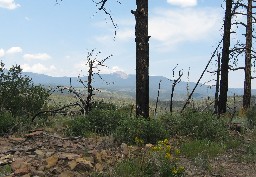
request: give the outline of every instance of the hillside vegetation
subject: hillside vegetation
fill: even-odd
[[[182,113],[178,112],[177,106],[173,114],[165,109],[167,103],[159,103],[156,115],[153,108],[149,119],[136,117],[132,98],[128,103],[126,99],[115,98],[109,99],[95,98],[92,103],[90,112],[83,115],[77,107],[70,109],[68,107],[59,111],[51,111],[76,100],[71,96],[56,94],[51,94],[41,86],[35,86],[30,78],[20,75],[20,67],[14,67],[8,72],[3,74],[1,80],[0,97],[2,101],[0,116],[0,176],[95,176],[160,176],[176,176],[255,176],[256,142],[256,117],[255,106],[245,112],[237,105],[235,112],[219,116],[212,114],[212,106],[206,107],[206,103],[210,105],[209,100],[199,101],[189,107]],[[32,116],[40,111],[45,111],[32,122]],[[199,108],[199,103],[204,106]]]

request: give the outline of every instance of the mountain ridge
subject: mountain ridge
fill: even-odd
[[[128,74],[116,72],[109,74],[101,74],[101,78],[94,74],[93,87],[100,89],[103,89],[114,92],[122,92],[127,94],[135,98],[136,84],[136,75]],[[65,86],[70,86],[70,80],[73,87],[82,87],[82,84],[80,84],[77,77],[68,77],[66,76],[62,77],[58,77],[48,76],[48,75],[29,72],[23,72],[23,74],[31,78],[36,85],[40,84],[46,86],[56,86],[60,85]],[[156,99],[157,97],[158,89],[160,80],[161,80],[160,97],[158,98],[163,101],[170,100],[171,91],[172,83],[169,79],[163,76],[149,76],[149,84],[150,92],[149,90],[150,99]],[[189,88],[190,93],[196,84],[197,83],[191,82],[188,83],[182,81],[176,85],[174,93],[174,100],[183,100],[187,98],[187,85]],[[194,93],[193,98],[198,99],[204,98],[209,96],[213,98],[215,91],[215,87],[210,87],[206,85],[199,84]],[[243,95],[243,88],[229,88],[228,96],[232,96],[235,92],[236,95]],[[256,94],[256,90],[252,88],[252,94],[254,95]],[[81,78],[84,80],[88,80],[86,76]]]

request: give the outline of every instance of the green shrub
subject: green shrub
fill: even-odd
[[[10,132],[14,126],[15,124],[15,120],[11,115],[10,113],[5,112],[1,112],[0,115],[0,135],[4,135],[5,134],[10,133]]]
[[[195,158],[199,155],[202,155],[208,157],[214,157],[221,153],[223,153],[226,149],[226,145],[216,142],[212,142],[208,140],[193,140],[182,144],[181,147],[182,154],[190,158]]]
[[[211,113],[200,112],[196,112],[192,110],[188,110],[181,114],[170,115],[172,114],[166,114],[161,116],[160,119],[162,121],[166,128],[172,136],[177,135],[184,136],[188,136],[192,138],[199,139],[218,140],[216,141],[221,140],[226,138],[228,134],[227,128],[224,122],[220,119],[219,119]]]
[[[256,127],[256,106],[254,106],[248,110],[246,114],[247,119],[249,127],[252,129],[252,128]]]
[[[76,117],[73,119],[67,122],[67,124],[66,135],[71,136],[87,136],[90,132],[90,125],[88,119],[82,116],[80,117]]]
[[[170,177],[179,177],[184,176],[184,167],[178,165],[180,151],[171,147],[167,139],[163,140],[165,141],[158,141],[156,145],[147,150],[142,152],[139,157],[132,158],[122,161],[116,165],[113,171],[114,171],[114,175],[111,176],[118,176],[145,177],[157,176]]]
[[[182,118],[180,114],[174,114],[166,113],[168,114],[164,114],[160,116],[160,120],[164,126],[167,131],[168,129],[168,133],[172,136],[178,135],[180,131],[181,127],[182,129],[182,123],[181,125]]]
[[[96,109],[91,111],[90,111],[88,115],[87,114],[86,119],[88,119],[90,126],[91,131],[103,135],[108,135],[113,133],[120,124],[120,122],[127,117],[118,111],[108,110],[104,110]]]
[[[136,159],[127,159],[120,162],[115,166],[114,171],[114,177],[143,177],[149,177],[153,176],[154,169],[152,169],[152,165],[149,164],[149,162],[145,162],[144,160],[143,164],[139,158],[134,158]]]
[[[126,142],[124,143],[135,144],[135,139],[137,138],[141,139],[146,143],[156,143],[159,139],[164,139],[168,136],[167,132],[164,127],[159,120],[154,119],[148,120],[144,118],[140,117],[136,118],[137,117],[130,117],[126,119],[125,119],[121,122],[114,135],[114,136],[119,143]]]
[[[182,127],[180,130],[182,134],[192,136],[190,137],[198,139],[219,140],[224,139],[228,135],[227,128],[223,121],[210,113],[188,111],[183,114],[182,113],[183,118],[181,122]]]
[[[102,100],[100,101],[96,101],[92,103],[92,109],[97,110],[104,110],[102,109],[107,110],[116,110],[117,109],[116,105],[115,105],[112,103],[107,103]]]
[[[7,165],[1,165],[0,168],[0,176],[8,176],[12,173],[12,169],[10,164],[5,164]]]
[[[32,81],[32,79],[26,76],[22,75],[22,69],[17,65],[12,67],[8,70],[4,68],[4,64],[0,61],[0,101],[1,99],[0,105],[0,109],[4,109],[9,111],[14,117],[27,116],[33,115],[38,112],[42,108],[49,96],[49,92],[41,86],[35,86]]]

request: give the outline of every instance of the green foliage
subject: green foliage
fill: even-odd
[[[95,109],[89,112],[89,113],[86,117],[86,119],[88,119],[90,126],[91,131],[102,135],[108,135],[114,132],[115,132],[116,128],[119,126],[121,121],[127,117],[119,111],[109,110],[99,109]]]
[[[130,176],[139,177],[143,176],[148,177],[154,176],[165,177],[179,177],[184,176],[184,171],[185,173],[184,167],[178,165],[179,159],[178,157],[180,152],[178,149],[172,149],[167,139],[163,140],[165,141],[159,141],[157,144],[146,151],[142,153],[140,157],[132,158],[121,161],[114,169],[114,175],[112,176]]]
[[[181,122],[183,118],[182,118],[180,114],[173,114],[167,113],[162,115],[161,114],[160,119],[164,126],[167,131],[168,129],[169,134],[172,136],[178,135],[180,133],[182,126]]]
[[[90,132],[90,125],[88,119],[84,118],[86,117],[81,116],[80,117],[76,117],[73,119],[67,122],[66,135],[71,136],[84,136],[86,137]]]
[[[0,72],[0,109],[4,109],[10,111],[12,115],[16,117],[19,116],[27,116],[32,115],[39,111],[43,106],[45,102],[49,96],[49,92],[41,86],[35,86],[30,78],[22,75],[22,69],[17,65],[11,67],[8,71],[5,67],[4,69],[4,65],[1,61]]]
[[[190,158],[196,158],[199,154],[203,154],[208,157],[214,157],[221,153],[223,153],[226,149],[226,145],[225,145],[221,143],[208,141],[209,140],[193,140],[182,144],[181,146],[181,150],[184,155]]]
[[[114,175],[112,176],[119,177],[149,177],[153,176],[154,169],[152,169],[152,163],[151,165],[148,161],[146,162],[142,162],[140,158],[136,158],[134,159],[129,159],[121,161],[119,164],[117,164],[114,170]]]
[[[189,110],[179,115],[168,115],[168,114],[161,117],[161,119],[164,123],[166,128],[167,128],[171,135],[175,135],[188,136],[195,139],[200,139],[217,140],[215,141],[221,140],[226,138],[228,134],[227,128],[224,122],[220,119],[210,113],[199,112],[191,111],[193,110]]]
[[[11,174],[12,172],[11,166],[8,164],[6,165],[0,166],[0,176],[7,176]]]
[[[246,114],[246,115],[248,122],[249,127],[252,128],[256,127],[256,106],[254,106],[248,110]]]
[[[14,126],[15,124],[15,120],[10,113],[3,111],[5,112],[0,112],[0,135],[4,135],[5,134],[10,133],[10,132]]]
[[[113,133],[120,124],[121,121],[127,117],[118,111],[108,110],[101,109],[101,110],[97,109],[93,109],[93,110],[89,112],[89,114],[84,117],[83,116],[74,118],[67,123],[68,128],[66,132],[68,136],[86,136],[89,132],[94,133],[96,133],[102,135],[108,135]]]
[[[145,143],[156,143],[159,139],[163,139],[167,137],[168,137],[167,131],[164,128],[164,127],[159,120],[155,119],[148,120],[144,118],[140,117],[130,117],[126,119],[125,119],[121,122],[114,135],[114,136],[118,142],[122,143],[123,142],[131,144],[136,144],[135,139],[136,137],[144,140]]]
[[[112,103],[107,103],[102,100],[100,101],[96,101],[92,103],[92,109],[97,110],[97,109],[100,110],[104,109],[105,110],[116,110],[117,109],[116,105],[115,105]]]
[[[252,163],[256,163],[256,138],[255,140],[256,136],[256,132],[252,132],[252,134],[250,136],[251,140],[249,141],[242,142],[244,143],[238,148],[243,150],[241,154],[236,154],[237,157],[240,162]]]

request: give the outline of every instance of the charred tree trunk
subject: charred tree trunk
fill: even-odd
[[[88,76],[87,91],[88,95],[87,96],[85,108],[86,114],[88,114],[91,109],[91,102],[93,94],[92,82],[93,70],[93,61],[89,61],[89,67]]]
[[[245,74],[244,87],[243,104],[243,108],[246,109],[250,107],[251,97],[251,57],[252,39],[252,0],[248,0],[247,13],[247,17],[246,36],[246,41],[245,60]]]
[[[216,84],[215,99],[214,110],[214,114],[217,114],[218,112],[218,108],[219,96],[218,98],[219,92],[219,84],[220,70],[220,64],[221,56],[222,55],[218,54],[218,64],[217,73]]]
[[[226,0],[226,8],[224,24],[223,46],[222,52],[221,67],[221,75],[220,88],[219,105],[218,103],[219,109],[218,107],[219,114],[225,113],[226,112],[227,104],[227,100],[228,84],[228,80],[229,64],[230,56],[229,58],[230,50],[230,37],[232,13],[232,0]]]
[[[137,7],[136,11],[131,11],[132,14],[134,14],[136,21],[135,31],[136,53],[136,115],[138,116],[142,116],[146,118],[150,117],[149,116],[149,45],[148,40],[149,42],[148,29],[148,0],[136,0]]]

